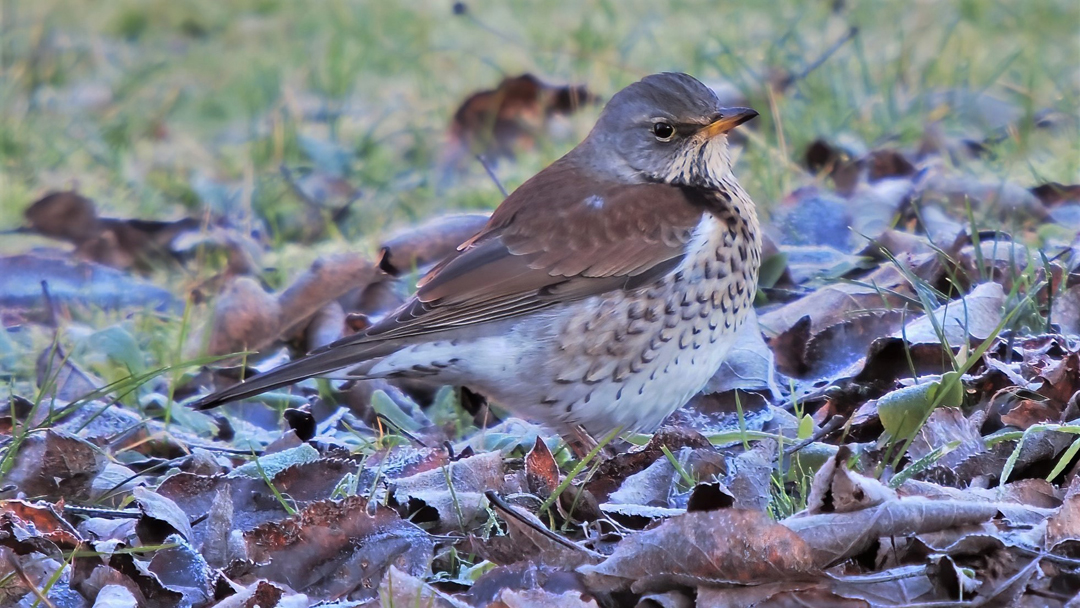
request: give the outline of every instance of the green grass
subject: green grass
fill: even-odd
[[[0,164],[5,194],[0,226],[17,226],[21,209],[45,189],[76,184],[112,214],[151,216],[193,211],[199,201],[189,182],[194,171],[229,181],[253,174],[252,206],[268,213],[287,202],[277,170],[280,163],[306,163],[297,135],[334,139],[353,154],[351,177],[366,193],[358,215],[342,232],[350,241],[381,234],[389,227],[449,208],[490,207],[499,201],[497,191],[475,166],[474,179],[448,193],[437,192],[428,167],[438,156],[448,116],[468,92],[494,84],[503,75],[529,70],[555,81],[582,81],[605,97],[648,72],[670,69],[687,71],[709,82],[724,78],[740,86],[763,115],[756,144],[747,152],[739,175],[757,201],[767,206],[807,179],[793,165],[806,144],[817,136],[850,133],[869,143],[912,143],[922,132],[925,91],[958,89],[1002,97],[1018,112],[1032,114],[1047,107],[1074,114],[1078,102],[1073,73],[1080,7],[1068,0],[1018,7],[970,1],[954,3],[853,2],[842,15],[829,12],[829,3],[681,2],[504,3],[470,2],[468,15],[454,17],[446,2],[324,2],[316,5],[258,0],[218,3],[201,0],[173,4],[162,0],[99,2],[13,2],[13,18],[5,21],[4,73],[0,93],[5,110],[0,129]],[[1023,131],[995,146],[997,157],[980,164],[985,175],[1028,182],[1075,179],[1080,165],[1075,127],[1058,134]],[[520,165],[499,167],[500,177],[512,187],[568,149],[588,129],[596,109],[572,120],[571,134],[522,157]],[[771,70],[798,72],[855,25],[861,34],[771,105],[761,85]],[[321,107],[340,115],[330,122],[303,121],[298,112]],[[109,92],[103,104],[80,103],[94,89]],[[983,121],[947,119],[955,129],[977,129]]]

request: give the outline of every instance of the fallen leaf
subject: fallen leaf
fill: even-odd
[[[851,450],[846,446],[841,446],[836,455],[825,463],[815,474],[807,500],[806,513],[812,515],[823,513],[846,513],[870,508],[897,499],[897,493],[875,479],[864,476],[849,470],[845,463],[851,456]]]
[[[859,554],[867,549],[877,538],[895,536],[902,537],[954,527],[981,523],[994,517],[998,512],[995,505],[981,502],[953,500],[928,500],[920,498],[908,498],[889,501],[873,507],[847,513],[827,513],[787,518],[780,523],[795,532],[811,549],[813,556],[812,563],[817,567],[826,568]]]
[[[1059,554],[1074,558],[1080,557],[1080,477],[1074,477],[1063,502],[1057,513],[1049,517],[1046,523],[1046,548]]]
[[[13,465],[3,481],[13,489],[1,493],[10,495],[13,490],[31,498],[85,500],[89,498],[94,480],[105,468],[106,457],[99,448],[82,439],[61,431],[48,430],[43,433],[28,434],[18,446]]]
[[[811,547],[788,528],[774,522],[765,513],[736,509],[725,509],[713,511],[688,513],[667,520],[654,529],[639,532],[624,539],[608,559],[596,566],[582,566],[578,569],[594,589],[630,589],[637,593],[664,589],[676,585],[719,585],[764,583],[779,577],[801,577],[817,573]]]
[[[379,271],[371,262],[359,254],[351,253],[341,253],[316,260],[307,272],[298,277],[278,298],[281,314],[281,331],[279,335],[291,335],[329,301],[339,298],[352,290],[365,287],[375,279]]]
[[[179,534],[184,540],[189,541],[193,538],[192,528],[187,515],[171,500],[157,493],[142,487],[136,487],[133,492],[133,496],[136,503],[143,515],[137,527],[138,534],[145,544],[151,545],[164,543],[165,538],[175,533]]]
[[[525,470],[529,491],[541,498],[546,500],[556,489],[561,479],[559,468],[546,444],[541,438],[537,437],[536,442],[525,458]]]
[[[226,492],[232,505],[232,530],[248,531],[262,524],[280,519],[289,514],[273,494],[264,479],[256,473],[252,476],[219,474],[210,476],[179,472],[162,482],[156,491],[174,502],[192,519],[210,513],[221,492]],[[354,461],[339,459],[319,459],[314,461],[290,466],[268,475],[275,489],[301,507],[329,498],[347,473],[356,473],[357,467]],[[194,546],[204,547],[212,535],[206,524],[193,527]],[[372,470],[366,483],[371,485],[375,474]],[[219,534],[215,538],[219,539],[228,534]],[[311,448],[306,443],[301,448]],[[273,466],[268,461],[266,467]]]
[[[107,585],[100,590],[94,600],[94,608],[138,608],[137,598],[127,589],[121,585]]]
[[[512,565],[496,567],[482,575],[463,597],[470,605],[497,608],[511,605],[498,603],[504,598],[524,601],[537,597],[544,599],[565,598],[570,602],[568,606],[581,606],[572,602],[588,601],[589,591],[583,582],[580,574],[562,569],[525,562],[521,562]],[[547,606],[563,606],[557,601],[550,601]],[[538,591],[542,593],[524,595],[520,592]]]
[[[486,517],[487,502],[483,492],[490,490],[499,490],[503,483],[503,463],[501,454],[497,452],[488,452],[444,464],[442,468],[425,471],[406,477],[391,479],[393,495],[398,502],[405,505],[411,514],[427,506],[435,510],[435,530],[446,532],[468,529],[479,518]]]
[[[244,534],[248,556],[254,564],[246,568],[252,575],[282,582],[312,597],[325,598],[348,597],[352,599],[371,599],[386,570],[393,565],[414,576],[425,576],[429,571],[433,544],[428,535],[414,525],[400,519],[394,510],[370,504],[360,497],[349,497],[340,502],[323,501],[312,504],[296,515],[282,521],[266,523]]]
[[[645,446],[633,448],[601,463],[590,481],[584,487],[600,502],[605,502],[610,494],[617,489],[625,479],[634,474],[644,470],[659,458],[665,458],[661,445],[672,451],[677,451],[685,446],[697,448],[712,448],[711,443],[697,431],[685,428],[662,427]]]
[[[871,605],[864,601],[844,598],[833,593],[825,582],[803,581],[767,582],[760,585],[723,588],[699,587],[696,594],[698,606],[707,606],[719,608],[733,608],[747,606],[797,606],[801,608],[869,608]]]
[[[0,503],[0,545],[8,547],[23,555],[36,551],[57,559],[62,559],[61,549],[72,550],[84,542],[79,533],[48,503],[33,504],[20,500],[5,500]]]
[[[381,606],[391,607],[396,606],[422,606],[426,608],[470,608],[469,604],[441,592],[417,577],[409,574],[391,565],[387,570],[386,575],[379,586],[378,593]]]
[[[436,217],[416,227],[400,232],[381,244],[378,267],[392,277],[416,271],[422,272],[455,251],[457,247],[474,235],[488,222],[489,214],[452,214]]]
[[[893,333],[894,338],[905,337],[909,343],[940,343],[940,338],[935,326],[940,329],[949,345],[956,347],[966,343],[970,340],[984,340],[992,335],[1003,316],[1005,293],[1000,284],[991,282],[978,285],[968,294],[956,301],[948,302],[933,311],[933,321],[927,314],[907,324],[904,329]]]
[[[136,267],[146,270],[153,267],[156,260],[175,260],[176,252],[171,245],[182,233],[200,230],[200,220],[185,218],[174,221],[104,218],[98,216],[94,202],[75,191],[60,191],[47,194],[27,208],[24,214],[32,230],[46,236],[67,241],[76,246],[76,255],[86,260],[121,269]]]
[[[281,310],[277,300],[263,289],[259,282],[249,277],[236,277],[215,302],[213,316],[213,324],[208,328],[209,338],[208,353],[212,355],[224,355],[247,351],[257,351],[267,346],[275,340],[280,332]]]
[[[280,587],[268,581],[260,580],[240,590],[214,605],[214,608],[283,608],[279,602],[286,597],[286,591]],[[309,603],[306,596],[300,595],[290,597],[302,600],[305,606]]]
[[[507,77],[495,89],[479,91],[466,98],[455,112],[450,127],[449,144],[442,160],[443,167],[460,169],[470,154],[481,154],[491,160],[514,157],[515,151],[534,145],[536,138],[543,135],[551,116],[567,115],[596,100],[584,85],[559,86],[547,84],[531,74],[523,74],[515,77]]]
[[[173,535],[164,539],[165,543],[173,546],[155,551],[147,567],[148,571],[154,573],[165,587],[171,590],[180,592],[184,598],[184,603],[188,605],[201,605],[213,600],[215,576],[213,571],[200,553],[178,535]]]

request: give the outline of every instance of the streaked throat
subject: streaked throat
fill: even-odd
[[[726,190],[735,181],[731,171],[731,161],[727,142],[718,137],[701,140],[692,139],[685,144],[674,157],[665,174],[661,177],[662,181],[672,184],[706,188],[716,190]]]

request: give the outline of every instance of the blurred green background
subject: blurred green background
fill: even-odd
[[[352,213],[316,250],[369,247],[388,230],[443,210],[491,208],[502,198],[477,162],[449,188],[441,185],[435,170],[455,107],[473,91],[495,86],[503,76],[530,72],[551,83],[582,83],[604,98],[647,73],[664,70],[686,71],[711,84],[734,84],[763,115],[737,170],[741,180],[765,211],[788,192],[814,180],[798,166],[804,148],[814,138],[852,138],[869,146],[917,143],[929,117],[940,118],[947,133],[996,138],[992,154],[964,170],[1029,186],[1046,181],[1074,182],[1080,172],[1077,123],[1054,129],[1003,129],[1008,124],[1029,125],[1047,111],[1075,118],[1080,87],[1080,4],[1074,0],[1023,2],[694,1],[468,2],[457,6],[445,1],[130,0],[3,0],[0,94],[0,230],[20,226],[22,209],[50,189],[76,188],[97,202],[103,215],[166,218],[199,214],[205,205],[241,205],[266,221],[268,237],[285,265],[307,263],[316,253],[292,248],[299,205],[282,178],[280,167],[335,167],[363,194]],[[568,119],[556,135],[496,170],[509,189],[572,147],[586,133],[600,108],[594,105]],[[784,91],[772,93],[768,83],[799,73],[853,28],[859,32],[812,72]],[[0,254],[23,247],[6,238]]]

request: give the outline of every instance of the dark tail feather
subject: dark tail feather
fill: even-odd
[[[346,368],[386,354],[387,350],[395,350],[384,343],[376,343],[367,345],[345,346],[324,350],[301,358],[202,398],[189,406],[197,410],[207,410],[234,401],[250,397],[306,379]]]

